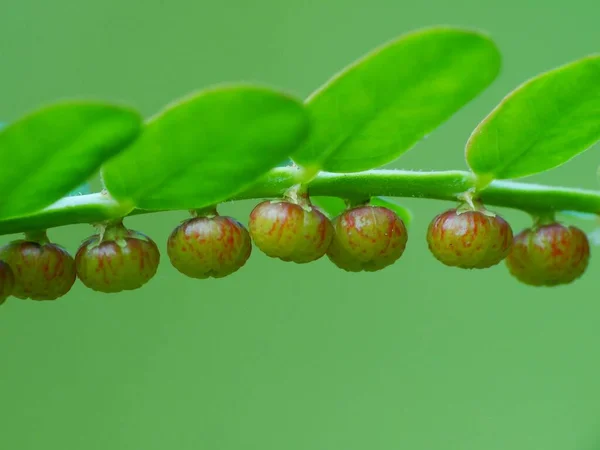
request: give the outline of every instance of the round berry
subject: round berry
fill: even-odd
[[[392,211],[384,207],[372,206],[359,206],[346,211],[333,220],[334,236],[327,253],[330,260],[339,267],[349,272],[372,271],[380,270],[394,263],[404,252],[408,237],[406,228],[402,220]]]
[[[504,259],[509,253],[513,238],[512,230],[509,224],[499,216],[479,211],[469,211],[459,212],[455,209],[451,209],[435,217],[429,226],[427,233],[427,241],[431,252],[436,259],[448,266],[470,269],[480,269],[494,266]]]
[[[307,263],[318,259],[325,255],[333,236],[333,228],[328,218],[314,206],[303,207],[297,204],[285,201],[275,202],[265,201],[254,207],[249,220],[249,231],[252,238],[257,247],[268,256],[297,263]]]
[[[8,264],[3,261],[0,261],[0,305],[4,303],[7,297],[11,295],[13,291],[14,287],[14,276],[12,270]]]
[[[122,224],[114,224],[109,226],[99,235],[92,236],[82,243],[78,250],[75,258],[78,276],[85,286],[95,291],[106,293],[115,293],[128,290],[134,290],[143,286],[156,274],[160,260],[160,252],[154,241],[145,234],[125,228]]]
[[[506,264],[511,274],[523,283],[534,286],[553,286],[570,283],[582,276],[588,265],[590,254],[590,247],[586,234],[578,228],[554,223],[523,230],[515,238],[511,251],[506,260]]]
[[[12,295],[21,299],[44,300],[54,300],[65,295],[72,287],[76,278],[75,264],[70,254],[61,246],[48,242],[46,237],[38,242],[25,240],[14,241],[0,249],[0,259],[4,260],[11,268],[14,276],[14,284]]]
[[[200,279],[212,278],[222,278],[235,272],[243,266],[249,258],[252,249],[251,240],[248,232],[241,223],[230,217],[216,215],[211,217],[197,217],[186,220],[174,229],[168,239],[167,250],[172,265],[180,272],[188,277]]]

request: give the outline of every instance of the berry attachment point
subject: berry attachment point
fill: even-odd
[[[154,241],[143,233],[127,229],[119,223],[107,226],[101,234],[92,236],[82,243],[78,250],[75,259],[79,278],[86,287],[99,292],[108,293],[115,293],[128,290],[134,290],[143,286],[156,274],[160,260],[160,253]]]

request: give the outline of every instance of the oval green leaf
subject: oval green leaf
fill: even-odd
[[[104,184],[114,198],[147,210],[170,209],[196,209],[222,202],[251,185],[267,172],[282,162],[302,143],[309,131],[309,117],[302,103],[286,95],[265,88],[248,86],[226,86],[203,91],[169,107],[149,121],[140,137],[131,147],[109,162],[102,170]]]
[[[44,208],[67,194],[94,174],[105,161],[115,155],[133,141],[139,133],[142,121],[137,112],[114,105],[92,102],[64,102],[40,109],[5,127],[0,132],[0,217],[14,217],[28,214]]]
[[[306,100],[314,121],[311,136],[299,152],[293,155],[293,159],[299,164],[316,171],[320,169],[332,172],[351,172],[372,169],[394,160],[446,120],[488,86],[496,77],[499,71],[501,59],[498,49],[490,39],[477,32],[451,28],[432,28],[408,34],[376,50],[341,72]]]
[[[531,175],[557,167],[589,148],[600,139],[600,56],[591,56],[540,75],[523,84],[507,96],[475,129],[466,145],[466,158],[469,165],[482,181],[483,185],[494,179],[510,179]]]

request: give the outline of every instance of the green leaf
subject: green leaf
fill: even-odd
[[[292,156],[297,163],[315,171],[319,169],[334,172],[354,172],[375,168],[394,160],[446,120],[488,86],[498,74],[501,60],[499,52],[492,41],[480,33],[455,28],[432,28],[405,35],[367,55],[332,79],[307,100],[307,106],[314,119],[313,130],[310,138],[300,151]]]
[[[104,182],[111,195],[122,201],[128,201],[143,209],[192,209],[201,208],[221,202],[250,186],[287,157],[303,142],[309,130],[309,117],[302,103],[286,95],[264,88],[248,86],[226,86],[203,91],[169,107],[149,121],[140,138],[127,150],[109,162],[102,170]]]
[[[468,141],[466,149],[466,159],[471,168],[485,184],[494,179],[506,179],[522,177],[548,170],[561,165],[592,146],[600,137],[600,56],[591,56],[540,75],[523,84],[507,96],[476,128]]]
[[[583,221],[588,221],[598,222],[599,218],[597,214],[583,212],[575,211],[558,211],[557,216],[561,217],[561,216],[567,219],[575,219]]]
[[[336,197],[322,196],[311,196],[311,202],[321,210],[331,219],[337,216],[346,210],[346,204],[344,200],[340,198]]]
[[[108,104],[92,102],[65,102],[40,109],[5,127],[0,132],[0,217],[14,217],[28,214],[44,208],[67,194],[97,171],[103,162],[115,155],[130,143],[139,133],[141,122],[139,115],[132,110]]]
[[[312,203],[326,213],[330,218],[334,218],[346,210],[346,205],[345,201],[338,197],[320,196],[311,197]],[[369,205],[378,206],[387,208],[393,211],[402,219],[408,229],[412,221],[412,213],[400,204],[396,199],[387,197],[374,197],[370,199]]]

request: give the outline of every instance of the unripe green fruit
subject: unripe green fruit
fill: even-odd
[[[394,263],[404,252],[408,237],[406,228],[402,220],[392,211],[384,207],[370,206],[360,206],[346,211],[333,220],[334,236],[327,253],[330,260],[339,267],[350,272],[366,271],[370,272],[380,270]]]
[[[479,211],[469,211],[459,212],[455,209],[451,209],[435,217],[429,226],[427,233],[427,241],[431,252],[436,259],[448,266],[470,269],[482,269],[496,265],[508,255],[513,239],[513,234],[510,225],[498,215],[489,215]]]
[[[75,258],[78,276],[85,286],[95,291],[106,293],[115,293],[128,290],[134,290],[143,286],[156,274],[160,260],[160,253],[154,241],[143,233],[127,229],[120,224],[111,228],[107,228],[103,236],[95,235],[87,239],[79,248]]]
[[[582,276],[588,265],[590,254],[590,247],[587,237],[584,232],[575,227],[569,227],[556,223],[523,230],[515,237],[512,249],[506,260],[506,264],[511,274],[523,283],[534,286],[553,286],[570,283]]]
[[[44,300],[54,300],[65,295],[72,287],[76,278],[75,264],[70,254],[61,246],[47,242],[22,241],[13,241],[0,249],[0,259],[4,260],[11,268],[14,276],[14,287],[11,295],[21,299]]]
[[[8,264],[3,261],[0,261],[0,305],[4,303],[7,297],[11,295],[13,291],[14,287],[14,276],[12,270]]]
[[[300,205],[285,201],[278,202],[264,201],[255,207],[250,215],[249,224],[249,232],[256,246],[268,256],[297,263],[307,263],[318,259],[325,255],[333,236],[333,228],[328,218],[316,208],[311,206],[305,209]]]
[[[199,217],[188,219],[173,230],[168,239],[167,250],[172,265],[180,272],[188,277],[200,279],[212,278],[222,278],[235,272],[243,266],[249,258],[252,249],[251,240],[248,232],[241,223],[232,218],[224,216],[215,216],[213,217]]]

